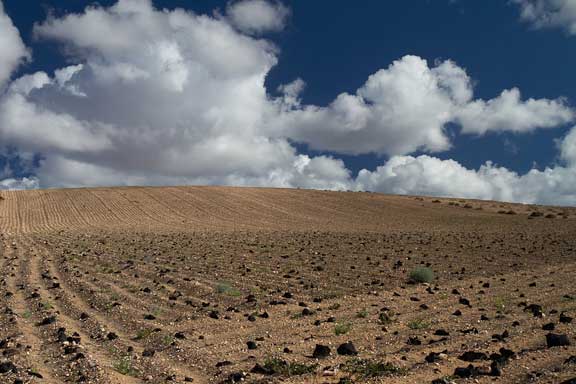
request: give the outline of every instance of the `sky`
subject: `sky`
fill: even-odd
[[[253,0],[209,1],[159,0],[43,1],[0,0],[0,188],[19,189],[130,185],[222,185],[308,188],[470,198],[576,206],[576,38],[576,0],[409,0],[349,2]]]

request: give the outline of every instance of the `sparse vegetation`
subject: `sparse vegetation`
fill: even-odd
[[[368,315],[368,311],[365,309],[363,309],[361,310],[356,313],[356,317],[359,318],[366,318]]]
[[[131,356],[127,355],[122,357],[114,364],[114,369],[118,372],[123,375],[130,376],[137,376],[138,372],[137,371],[133,366],[133,364]]]
[[[146,328],[138,331],[134,339],[135,340],[144,340],[150,337],[154,332],[154,330],[150,328]]]
[[[351,323],[347,322],[338,322],[334,327],[334,332],[336,336],[338,336],[346,334],[350,331],[352,327]]]
[[[403,374],[407,371],[390,363],[383,362],[378,360],[353,358],[349,360],[342,365],[341,366],[342,371],[358,376],[364,379],[391,375],[396,374]]]
[[[293,362],[289,362],[279,358],[274,357],[266,359],[263,366],[267,370],[274,373],[284,376],[297,376],[312,373],[317,369],[318,365],[316,364],[308,364]]]
[[[409,277],[410,281],[416,283],[429,283],[433,281],[435,276],[434,277],[434,273],[430,268],[426,267],[419,267],[414,269],[410,272]]]
[[[381,312],[379,315],[379,322],[384,325],[387,325],[393,322],[393,313],[391,312]]]
[[[229,282],[226,282],[222,281],[224,282],[219,282],[216,287],[216,291],[220,294],[222,294],[230,296],[237,297],[241,296],[241,292],[237,289],[232,286]]]
[[[175,340],[173,336],[169,335],[165,335],[162,339],[162,343],[166,346],[172,345],[173,344]]]
[[[422,319],[418,319],[411,321],[407,324],[409,328],[413,330],[428,329],[430,326],[430,324],[424,320]]]
[[[507,306],[507,302],[506,299],[500,296],[496,296],[494,299],[494,305],[497,311],[501,313],[505,312]]]

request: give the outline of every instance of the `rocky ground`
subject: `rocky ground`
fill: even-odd
[[[576,382],[576,238],[576,209],[462,200],[316,191],[237,188],[129,188],[3,192],[0,201],[1,254],[0,261],[0,383],[246,383],[467,383],[571,383]],[[434,271],[434,279],[426,283],[412,283],[410,273],[421,267]]]

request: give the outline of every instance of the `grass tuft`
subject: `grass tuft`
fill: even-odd
[[[346,323],[340,322],[334,325],[334,332],[336,336],[338,336],[346,334],[350,331],[352,327],[351,323],[345,322]]]
[[[241,292],[237,289],[235,288],[228,282],[222,281],[224,282],[219,282],[216,287],[216,289],[217,293],[235,297],[237,297],[241,296]]]
[[[407,370],[393,365],[393,364],[371,359],[364,359],[354,358],[344,363],[341,367],[342,371],[362,377],[363,379],[370,378],[379,377],[397,374],[405,374]]]
[[[131,376],[135,377],[138,373],[136,369],[133,366],[132,360],[131,356],[127,355],[125,356],[124,356],[114,364],[114,369],[122,375]]]
[[[314,373],[318,365],[316,364],[306,364],[294,362],[288,362],[279,358],[267,358],[264,363],[264,368],[272,372],[285,376],[295,376],[307,374]]]
[[[409,328],[413,330],[428,329],[430,326],[430,324],[424,320],[422,319],[417,319],[412,321],[407,324]]]
[[[426,267],[418,267],[411,271],[409,275],[410,280],[415,283],[429,283],[433,281],[434,279],[434,273],[430,268]]]

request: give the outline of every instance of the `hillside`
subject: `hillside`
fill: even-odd
[[[466,382],[453,374],[470,375],[478,382],[526,382],[559,383],[576,376],[575,323],[567,320],[576,314],[576,208],[531,206],[495,202],[343,192],[279,189],[215,187],[134,187],[0,192],[0,227],[3,247],[0,262],[0,383],[66,383],[261,382],[328,383],[349,382],[426,383],[443,377],[443,382]],[[407,284],[410,271],[425,266],[433,270],[436,278],[428,284]],[[547,346],[547,334],[566,335],[571,346]]]

